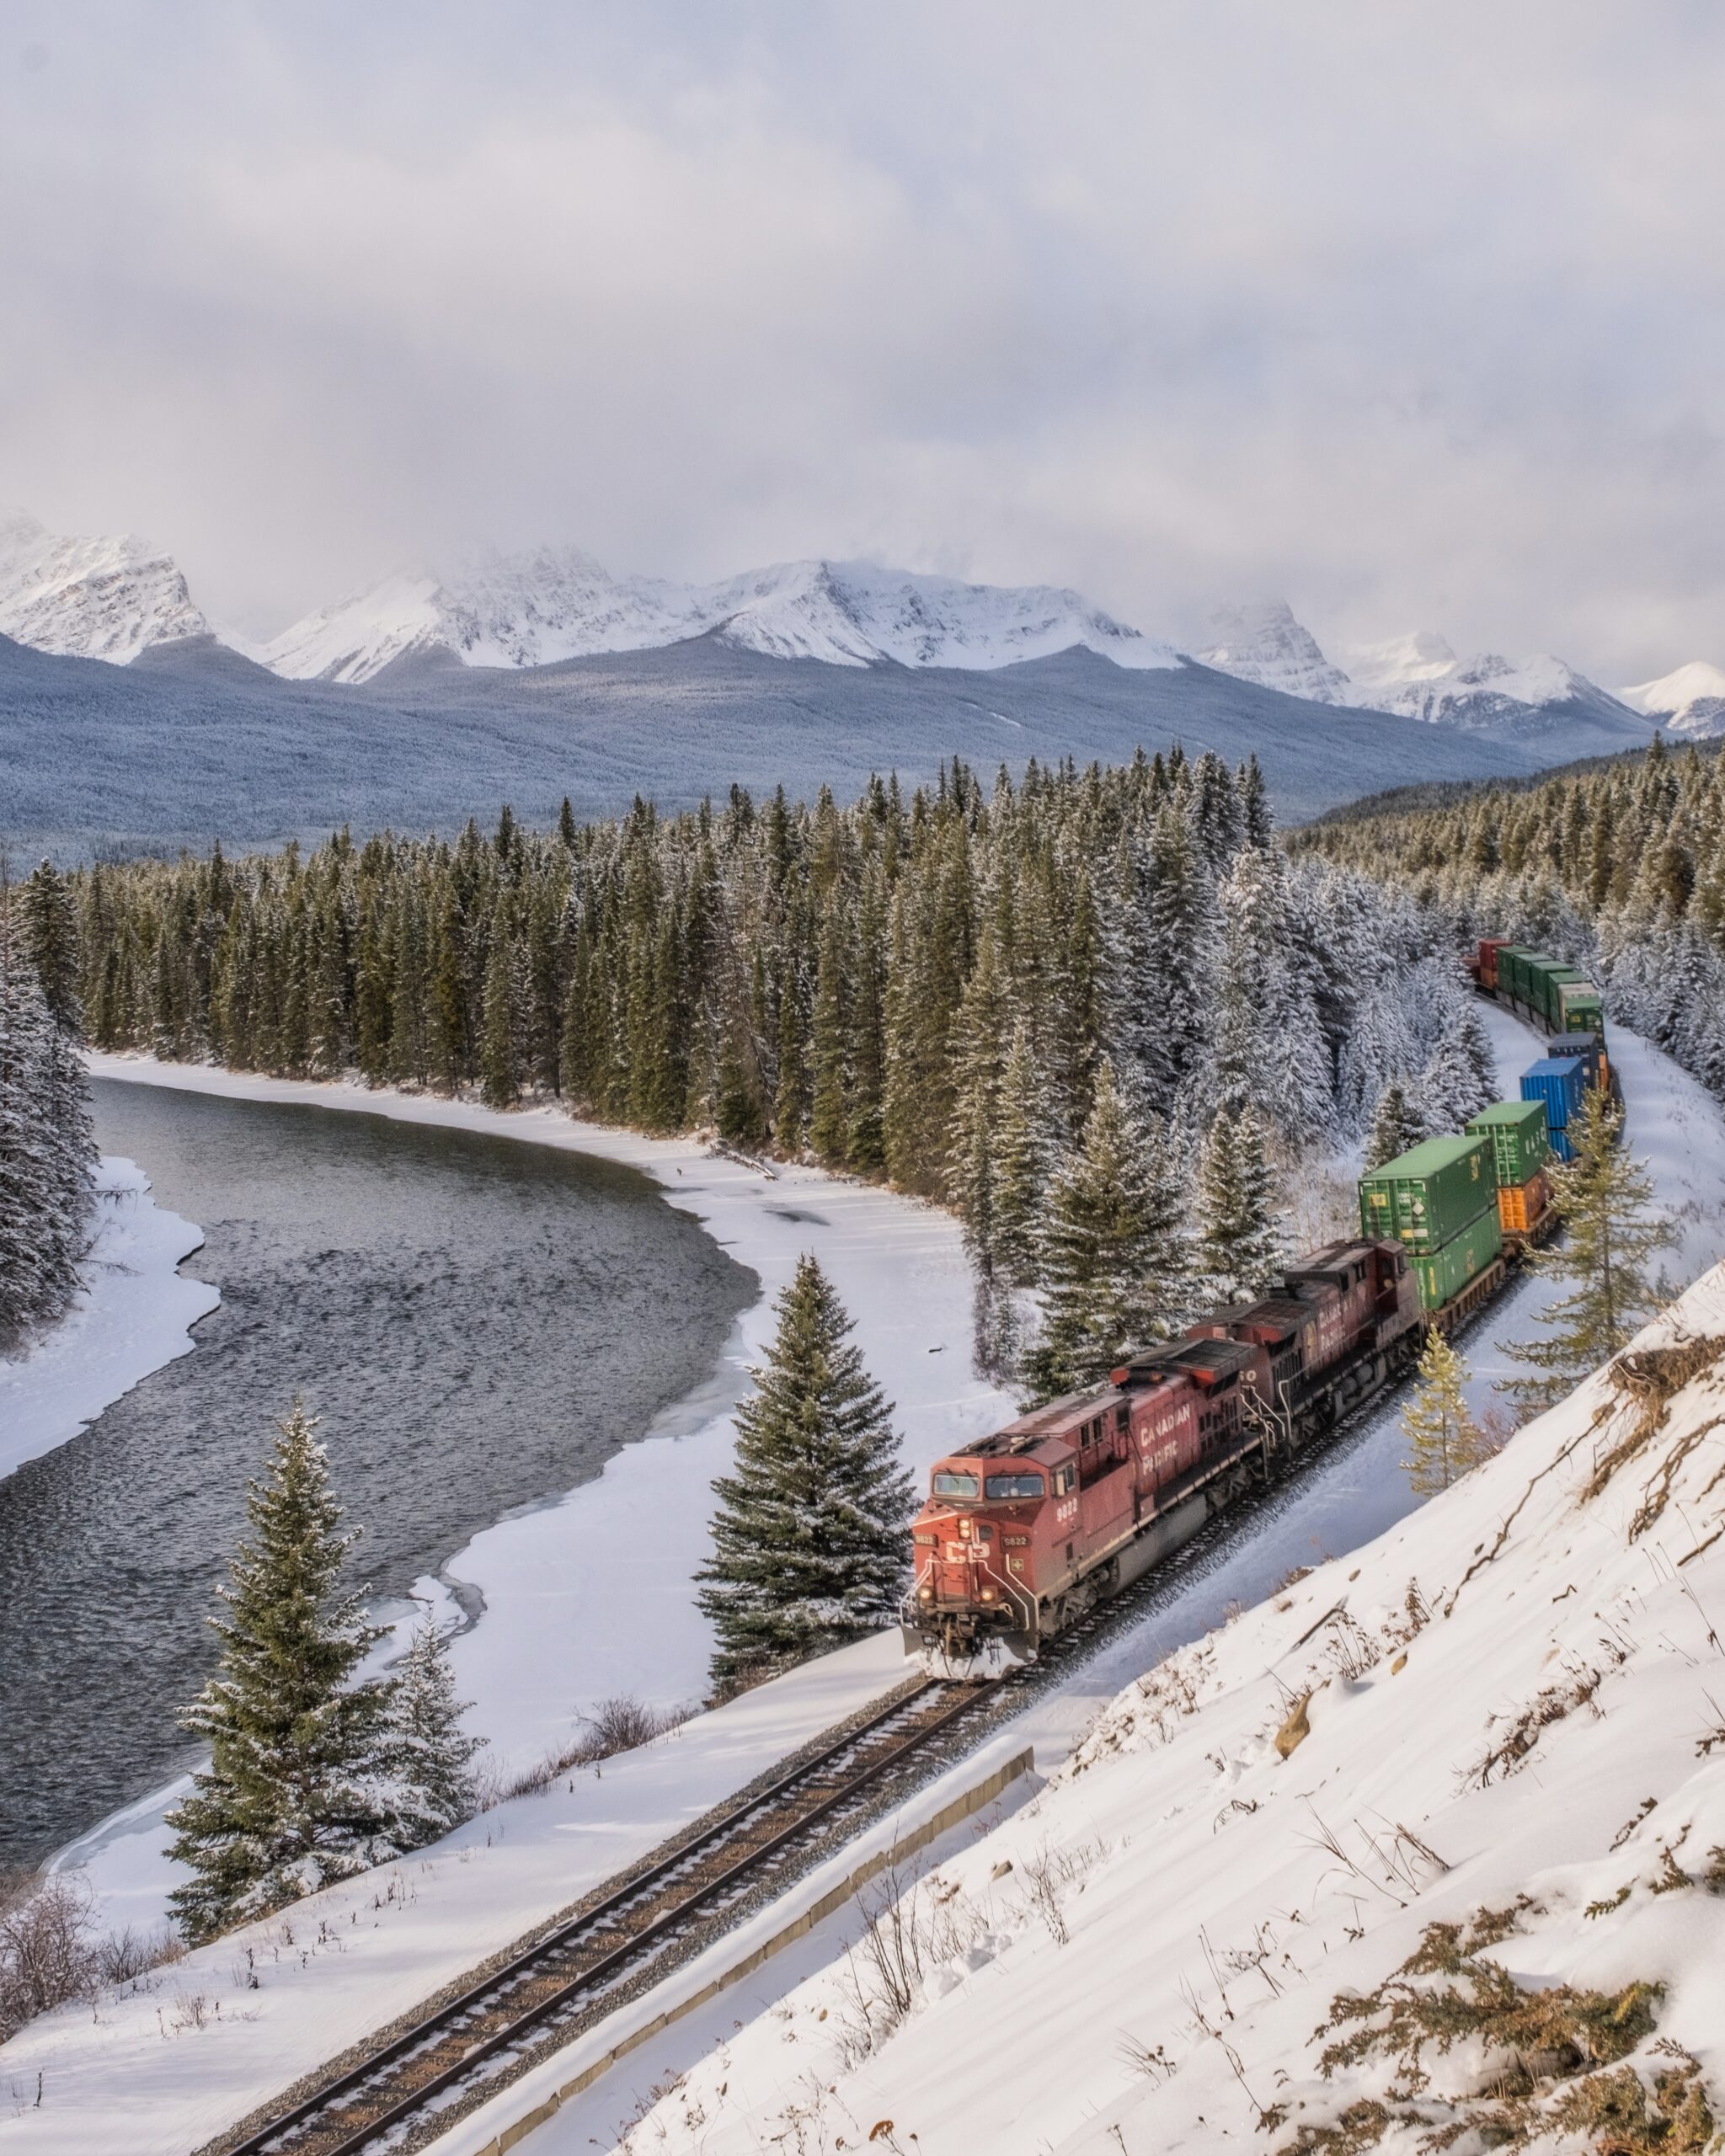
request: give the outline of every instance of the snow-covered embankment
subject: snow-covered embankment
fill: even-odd
[[[215,1288],[177,1269],[202,1244],[202,1230],[154,1203],[147,1176],[129,1160],[104,1156],[97,1166],[95,1222],[83,1288],[67,1316],[33,1340],[25,1353],[0,1362],[0,1476],[67,1442],[149,1374],[191,1348],[190,1328],[221,1299]]]
[[[929,2156],[1006,2148],[1145,2156],[1184,2150],[1385,2148],[1497,2145],[1489,2136],[1646,2114],[1649,2148],[1664,2119],[1725,2119],[1725,1273],[1717,1267],[1635,1345],[1630,1383],[1601,1374],[1522,1433],[1493,1463],[1354,1555],[1329,1563],[1130,1684],[1049,1787],[985,1840],[950,1857],[917,1890],[914,1995],[894,2004],[862,1953],[834,1965],[721,2042],[653,2106],[627,2146],[718,2156],[781,2145],[827,2150],[874,2140]],[[583,2148],[595,2121],[572,2111],[531,2139],[538,2156]],[[1409,2048],[1426,1998],[1447,1990],[1418,2056]],[[1565,2148],[1605,2146],[1578,2127]]]

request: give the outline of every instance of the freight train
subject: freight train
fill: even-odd
[[[1493,937],[1470,965],[1482,990],[1561,1033],[1521,1081],[1521,1098],[1486,1108],[1460,1137],[1432,1139],[1360,1178],[1361,1236],[1306,1253],[1263,1300],[1209,1311],[1172,1342],[1126,1355],[1105,1385],[1058,1399],[939,1460],[913,1529],[913,1585],[900,1613],[905,1646],[944,1674],[1003,1675],[1189,1540],[1212,1518],[1409,1371],[1429,1326],[1453,1331],[1496,1294],[1530,1242],[1543,1241],[1553,1225],[1545,1170],[1554,1150],[1567,1156],[1567,1130],[1589,1085],[1611,1082],[1599,995],[1571,969]]]

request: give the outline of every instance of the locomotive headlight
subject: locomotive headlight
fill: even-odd
[[[993,1588],[985,1586],[980,1590],[980,1599],[985,1603],[991,1602],[995,1598],[995,1591]]]
[[[932,1601],[934,1595],[934,1590],[932,1585],[924,1585],[919,1591],[919,1598],[922,1601],[927,1602]]]

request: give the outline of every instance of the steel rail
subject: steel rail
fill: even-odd
[[[258,2156],[315,2139],[319,2156],[350,2156],[399,2126],[437,2095],[686,1926],[708,1904],[772,1860],[970,1710],[992,1689],[932,1679],[854,1729],[704,1828],[595,1905],[570,1919],[496,1970],[230,2147],[228,2156]],[[569,1979],[465,2048],[459,2055],[333,2144],[325,2137],[344,2100],[360,2099],[379,2078],[453,2035],[464,2018],[497,2006],[508,1992],[578,1948],[583,1935],[604,1929],[704,1854],[709,1854],[820,1780],[845,1756],[864,1748],[933,1695],[957,1689],[962,1696],[855,1773],[777,1830]]]

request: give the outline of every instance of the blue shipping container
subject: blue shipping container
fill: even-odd
[[[1520,1091],[1523,1100],[1541,1102],[1545,1106],[1548,1131],[1554,1136],[1580,1114],[1585,1086],[1586,1065],[1580,1057],[1548,1057],[1533,1065],[1520,1078]]]
[[[1553,1152],[1557,1158],[1566,1163],[1572,1163],[1575,1157],[1574,1147],[1566,1130],[1550,1131],[1549,1135]]]

